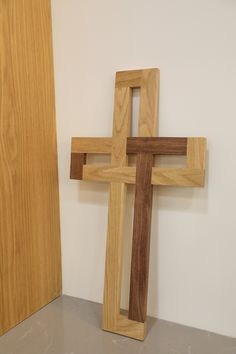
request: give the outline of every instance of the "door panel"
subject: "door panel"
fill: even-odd
[[[58,185],[55,113],[52,44],[51,17],[50,0],[0,0],[0,335],[61,294],[61,270]]]

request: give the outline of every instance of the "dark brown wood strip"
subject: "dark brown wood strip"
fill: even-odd
[[[154,161],[153,155],[149,154],[141,153],[137,155],[136,176],[136,186],[134,212],[133,237],[132,251],[131,272],[130,287],[129,310],[129,319],[140,322],[145,322],[146,318],[147,306],[148,280],[149,268],[150,238],[153,190],[151,183],[152,168]]]
[[[82,153],[73,153],[72,151],[71,156],[70,175],[70,179],[82,180],[83,178],[83,165],[86,164],[86,154]]]
[[[148,153],[156,155],[187,155],[187,138],[177,137],[157,137],[153,138],[143,137],[132,137],[127,139],[127,154],[135,154],[143,152],[144,153]]]

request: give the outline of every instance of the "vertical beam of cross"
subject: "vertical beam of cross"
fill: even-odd
[[[119,167],[127,165],[127,155],[126,151],[127,137],[130,136],[131,114],[131,103],[132,93],[131,89],[137,87],[141,87],[140,101],[139,136],[151,136],[155,135],[158,95],[159,73],[159,69],[127,72],[119,72],[116,77],[115,104],[112,143],[112,159],[111,164]],[[121,282],[122,272],[123,238],[123,223],[126,192],[126,187],[124,183],[111,183],[110,190],[109,206],[108,229],[106,258],[103,315],[103,329],[119,331],[121,326],[124,325],[124,318],[122,323],[120,315]],[[126,323],[127,328],[132,325],[132,321]]]
[[[128,318],[132,320],[144,323],[146,321],[147,297],[149,266],[150,240],[152,208],[153,188],[151,184],[152,172],[152,167],[154,163],[154,157],[150,154],[140,152],[137,154],[136,171],[135,201],[134,210],[133,235],[131,265],[130,292],[129,301],[129,309]],[[141,137],[154,137],[157,133],[157,120],[158,108],[159,86],[159,71],[148,71],[143,73],[143,85],[141,86],[140,99],[139,128],[138,135]]]
[[[134,210],[133,233],[131,267],[130,287],[129,308],[128,318],[140,322],[145,322],[146,320],[147,299],[148,287],[149,263],[150,244],[151,222],[153,191],[153,187],[151,183],[152,173],[152,168],[154,161],[153,155],[145,153],[137,153],[136,172],[136,176],[135,197]]]
[[[123,225],[126,191],[126,187],[125,183],[112,182],[110,185],[108,221],[108,228],[106,252],[105,277],[104,292],[103,319],[103,328],[108,330],[116,327],[117,318],[120,316],[120,306],[122,267],[123,233]],[[127,138],[130,134],[131,120],[131,89],[128,87],[116,87],[115,92],[115,103],[113,128],[111,160],[111,164],[121,167],[127,165],[126,144]]]
[[[131,110],[131,88],[137,87],[141,87],[140,98],[139,129],[139,136],[154,136],[156,127],[159,77],[159,69],[141,71],[125,72],[117,73],[116,82],[115,108],[113,128],[112,147],[112,165],[123,166],[127,165],[127,156],[126,151],[127,137],[130,136]],[[103,316],[103,328],[110,330],[119,327],[121,287],[123,242],[123,219],[125,200],[126,188],[124,183],[111,183],[110,191],[109,214],[106,259]],[[139,163],[142,164],[142,157]],[[151,172],[149,178],[151,178]]]
[[[149,267],[150,239],[153,190],[152,181],[152,169],[154,161],[154,155],[186,155],[187,151],[187,138],[129,138],[127,144],[127,153],[137,153],[136,174],[136,184],[135,197],[134,214],[133,233],[132,254],[131,271],[130,288],[129,311],[129,319],[141,322],[146,322]]]

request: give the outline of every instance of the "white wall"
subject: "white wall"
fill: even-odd
[[[205,189],[159,187],[155,190],[153,214],[149,300],[148,313],[160,318],[236,337],[236,213],[235,209],[236,187],[236,37],[236,2],[232,0],[118,0],[53,0],[53,19],[59,161],[64,293],[102,303],[107,215],[108,188],[106,184],[79,182],[69,180],[70,151],[70,136],[110,136],[112,127],[114,81],[115,71],[138,68],[159,67],[161,71],[160,114],[159,132],[161,136],[207,136],[209,155]],[[129,193],[129,215],[132,219],[132,193]]]

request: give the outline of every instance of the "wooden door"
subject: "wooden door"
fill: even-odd
[[[58,183],[54,92],[51,17],[51,9],[50,0],[0,0],[0,335],[61,294],[61,272]]]

